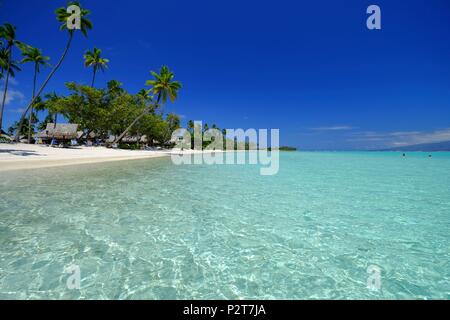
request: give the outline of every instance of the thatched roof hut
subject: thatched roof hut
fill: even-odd
[[[78,124],[62,124],[64,123],[57,124],[51,123],[47,123],[47,126],[45,130],[40,132],[35,135],[36,138],[47,139],[55,138],[58,139],[76,139],[78,136],[77,130],[78,126]]]

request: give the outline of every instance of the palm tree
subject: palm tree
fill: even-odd
[[[2,69],[6,70],[6,74],[3,94],[2,101],[0,107],[0,132],[2,128],[3,113],[5,104],[9,81],[9,77],[11,76],[11,66],[13,62],[12,57],[14,45],[15,46],[22,44],[16,39],[16,27],[6,22],[3,26],[0,26],[0,38],[4,39],[6,52],[2,54],[7,54],[2,59]]]
[[[148,90],[158,97],[155,105],[153,106],[155,109],[159,107],[160,103],[165,104],[169,96],[170,101],[174,102],[178,94],[178,90],[183,86],[177,81],[173,81],[174,73],[170,71],[167,66],[162,66],[160,70],[159,74],[153,71],[150,72],[155,78],[154,80],[150,80],[146,81],[146,85],[151,86],[150,90]],[[148,113],[150,109],[147,105],[141,114],[137,117],[134,120],[125,130],[113,143],[118,143],[125,135],[144,115]]]
[[[6,75],[4,74],[8,67],[8,52],[6,48],[0,48],[0,79],[1,79]],[[16,61],[11,61],[10,64],[9,69],[9,73],[10,77],[15,77],[15,72],[20,71],[22,71],[21,70]]]
[[[59,7],[55,12],[57,20],[61,23],[60,30],[67,30],[69,35],[65,48],[62,55],[59,60],[50,73],[47,78],[23,113],[21,118],[18,132],[20,132],[21,126],[22,126],[27,113],[34,103],[35,101],[40,95],[54,74],[58,69],[62,63],[70,47],[73,37],[75,29],[67,29],[67,24],[68,20],[72,14],[67,12],[67,8],[63,7]],[[78,1],[67,4],[68,6],[73,5],[80,7],[80,30],[84,36],[87,36],[87,31],[92,29],[92,23],[87,17],[90,13],[90,11],[86,9],[82,8]],[[20,136],[16,133],[15,140],[18,141]]]
[[[59,100],[59,96],[55,93],[57,92],[51,92],[53,93],[46,94],[45,97],[47,99],[44,103],[40,104],[43,106],[39,109],[41,110],[46,109],[48,110],[48,114],[52,116],[53,124],[54,122],[54,127],[56,128],[57,121],[59,108],[58,109],[57,101]]]
[[[84,63],[85,67],[93,67],[93,74],[91,86],[92,88],[94,85],[95,77],[98,70],[104,71],[108,66],[109,60],[101,57],[101,50],[97,48],[94,47],[93,51],[87,51],[84,56],[85,61]]]
[[[137,93],[137,96],[141,98],[146,101],[152,99],[150,95],[149,91],[150,90],[142,89]]]
[[[189,120],[187,125],[188,129],[188,132],[189,130],[192,134],[194,128],[194,124],[193,120]]]
[[[120,87],[122,87],[122,83],[116,80],[110,80],[109,82],[108,80],[107,86],[108,90],[110,93],[119,94],[124,92],[124,89]]]
[[[146,85],[151,87],[150,90],[153,94],[157,96],[157,105],[159,105],[162,99],[162,104],[165,105],[168,96],[172,103],[176,100],[178,91],[182,86],[178,81],[172,81],[174,77],[174,73],[171,72],[167,66],[162,66],[159,74],[153,71],[150,72],[155,78],[154,80],[150,80],[146,81]]]
[[[148,112],[154,114],[155,106],[155,105],[153,102],[153,96],[150,95],[150,90],[142,89],[135,95],[146,105],[147,109],[148,107]]]
[[[43,55],[40,49],[34,47],[28,46],[23,46],[21,47],[23,58],[21,63],[25,63],[32,62],[34,65],[33,90],[32,88],[32,98],[34,98],[35,94],[37,74],[40,72],[40,66],[51,66],[47,61],[51,58]],[[33,112],[33,105],[30,110],[29,118],[28,133],[28,143],[31,143],[32,120]]]

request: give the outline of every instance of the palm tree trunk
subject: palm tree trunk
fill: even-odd
[[[18,142],[19,138],[19,133],[23,125],[26,115],[28,111],[32,106],[35,102],[35,101],[40,95],[54,74],[60,66],[64,59],[70,47],[72,41],[73,35],[72,31],[69,34],[69,38],[64,51],[60,59],[53,69],[52,70],[47,78],[35,96],[25,110],[22,115],[21,118],[17,132],[16,131],[15,141]]]
[[[134,120],[119,136],[119,137],[115,139],[113,143],[118,143],[132,127],[146,114],[149,112],[149,108],[147,107],[145,107],[144,111],[137,117]]]
[[[85,135],[87,140],[88,138],[89,140],[89,137],[90,133],[94,130],[86,130],[88,131],[83,131],[83,134],[82,132],[81,136],[77,139],[80,140],[80,144],[81,142]]]
[[[133,126],[147,113],[150,111],[148,106],[146,106],[143,112],[132,122],[118,138],[117,137],[113,143],[118,143]],[[158,96],[157,103],[154,105],[155,109],[159,106],[159,103],[161,99],[161,93],[159,93]]]
[[[93,73],[93,74],[91,86],[93,89],[95,80],[96,73],[96,69],[94,66]]]
[[[54,136],[55,132],[57,123],[57,118],[58,114],[57,111],[54,115],[54,127],[52,137],[50,144],[51,146],[54,138]]]
[[[32,106],[30,111],[29,120],[28,141],[28,144],[32,143],[31,142],[31,136],[32,122],[33,110],[33,106]],[[37,71],[38,65],[39,64],[35,63],[34,77],[33,81],[33,85],[32,98],[34,98],[35,94],[36,83]]]
[[[2,128],[3,113],[6,100],[6,96],[8,87],[10,70],[12,57],[12,46],[9,46],[8,51],[8,64],[6,74],[5,84],[0,111],[0,133]]]

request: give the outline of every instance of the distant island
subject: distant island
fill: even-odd
[[[276,150],[283,151],[297,151],[297,148],[293,147],[286,146],[283,146],[276,148]],[[269,148],[266,150],[271,151],[272,151],[272,148]]]

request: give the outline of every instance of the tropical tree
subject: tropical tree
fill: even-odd
[[[60,98],[55,91],[51,93],[45,95],[46,101],[42,103],[42,107],[39,109],[46,109],[48,112],[48,114],[54,125],[55,128],[57,123],[58,117],[58,113],[60,113],[62,109],[59,105],[58,102]]]
[[[192,135],[194,128],[194,124],[193,120],[189,120],[187,124],[188,130]]]
[[[3,26],[0,26],[0,38],[4,40],[6,47],[5,46],[6,52],[4,52],[1,61],[3,71],[2,74],[6,71],[3,93],[2,101],[0,107],[0,132],[2,128],[3,113],[5,104],[9,81],[9,77],[13,74],[11,72],[13,61],[13,48],[21,44],[16,38],[16,27],[6,22]]]
[[[6,48],[0,48],[0,79],[4,78],[5,74],[5,71],[8,69],[8,52]],[[15,77],[15,72],[21,71],[21,69],[16,61],[11,61],[10,63],[9,61],[10,66],[9,67],[9,73],[10,77]]]
[[[95,78],[97,71],[100,70],[103,72],[108,66],[109,60],[105,58],[101,57],[101,50],[97,48],[94,47],[93,51],[87,51],[84,56],[84,63],[85,67],[92,67],[93,69],[93,75],[91,85],[92,88],[94,86]]]
[[[107,88],[108,92],[111,97],[114,96],[124,93],[124,89],[122,87],[122,83],[116,80],[109,80],[107,84]]]
[[[166,122],[168,123],[170,134],[171,135],[173,131],[180,128],[181,124],[180,117],[177,115],[173,113],[169,113],[166,118]]]
[[[30,62],[34,64],[33,88],[32,91],[32,99],[35,95],[37,75],[40,71],[40,66],[51,66],[47,61],[51,58],[43,55],[40,49],[34,47],[28,46],[21,46],[22,53],[23,57],[21,63],[28,63]],[[33,104],[30,110],[29,118],[28,133],[28,143],[31,143],[32,120],[33,114]]]
[[[62,55],[59,60],[55,65],[45,81],[29,104],[23,113],[20,120],[19,130],[17,131],[15,139],[17,142],[19,139],[19,135],[20,127],[22,126],[25,119],[26,115],[36,100],[40,95],[54,74],[58,69],[66,56],[69,49],[71,45],[75,29],[68,29],[67,24],[72,14],[64,7],[59,7],[55,12],[57,20],[61,23],[60,30],[68,30],[68,40]],[[77,0],[76,2],[70,2],[67,6],[75,5],[80,8],[80,30],[84,36],[87,36],[87,31],[92,29],[92,23],[87,17],[90,13],[90,11],[84,8],[83,9]]]
[[[154,106],[155,109],[159,107],[160,103],[165,104],[168,97],[172,103],[175,101],[178,95],[178,90],[183,86],[177,81],[173,81],[174,73],[170,71],[167,66],[162,66],[160,70],[159,74],[153,71],[151,73],[155,79],[146,81],[146,85],[151,87],[149,91],[153,93],[154,96],[157,96],[156,104]],[[150,111],[150,107],[146,107],[142,113],[137,117],[134,120],[125,130],[123,133],[118,136],[114,142],[115,143],[119,142],[132,127],[146,114]]]
[[[178,91],[183,86],[177,81],[173,81],[174,73],[170,71],[167,66],[162,66],[160,70],[159,74],[153,71],[151,73],[155,79],[150,80],[146,81],[146,85],[151,87],[150,90],[154,96],[157,96],[157,103],[158,107],[161,102],[163,106],[166,103],[168,96],[171,102],[173,102],[177,99]]]
[[[31,123],[25,122],[21,129],[20,136],[26,136],[30,130],[29,126],[31,126],[33,128],[31,129],[32,131],[35,125],[38,121],[38,118],[35,112],[33,112],[32,115],[31,119],[32,119]],[[19,125],[18,121],[15,121],[8,129],[7,131],[9,135],[13,135],[16,131],[17,130]]]

